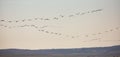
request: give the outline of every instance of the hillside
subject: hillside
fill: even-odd
[[[61,54],[66,55],[73,54],[86,55],[120,55],[120,45],[116,46],[106,47],[100,47],[86,48],[79,48],[65,49],[49,49],[39,50],[35,50],[21,49],[1,49],[0,51],[0,55],[3,55],[8,54],[6,55],[11,54],[9,55],[14,54],[21,54],[25,55],[25,54],[29,55],[30,54],[35,54],[33,55],[37,54],[35,55],[40,54]]]

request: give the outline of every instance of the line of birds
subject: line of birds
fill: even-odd
[[[43,28],[49,27],[47,26],[43,26],[39,27],[35,25],[27,25],[15,26],[10,26],[4,25],[0,25],[2,27],[9,28],[10,29],[14,28],[27,27],[33,27],[37,29],[38,31],[48,33],[58,35],[63,35],[61,33],[53,32],[48,31]]]
[[[60,35],[58,36],[63,35],[67,37],[76,38],[82,37],[80,36],[89,37],[99,35],[101,35],[105,33],[116,31],[120,30],[120,27],[117,27],[113,29],[105,30],[105,31],[92,34],[84,35],[65,35],[61,33],[53,32],[43,29],[49,26],[43,26],[39,27],[35,25],[27,25],[15,26],[10,26],[4,25],[0,25],[2,27],[9,28],[9,29],[13,28],[26,27],[33,27],[37,29],[38,31],[43,32],[49,34]]]
[[[91,39],[86,41],[85,39],[83,42],[95,42],[93,41],[102,42],[120,42],[120,40],[105,40],[101,38],[94,38],[96,39]]]
[[[37,18],[29,19],[17,20],[12,20],[14,21],[10,20],[0,20],[0,22],[5,22],[12,23],[16,23],[29,21],[38,20],[44,21],[55,20],[60,20],[61,18],[68,17],[72,17],[78,15],[85,15],[85,14],[98,12],[104,10],[102,9],[95,9],[97,10],[93,10],[80,13],[80,12],[68,15],[69,16],[59,15],[59,17],[47,18]]]
[[[12,26],[12,27],[9,26],[6,26],[6,25],[0,25],[1,26],[6,28],[10,28],[11,29],[11,28],[19,28],[19,27],[33,27],[36,28],[38,31],[43,32],[49,34],[57,35],[57,36],[63,36],[63,34],[62,33],[57,33],[57,32],[50,32],[51,31],[45,30],[44,28],[46,28],[47,26],[41,26],[41,27],[39,27],[35,25],[21,25],[21,26]],[[109,30],[103,31],[103,33],[100,33],[100,32],[99,33],[91,34],[91,35],[89,34],[89,35],[84,35],[84,37],[95,36],[95,35],[99,35],[105,33],[111,32],[116,30],[117,31],[117,30],[120,30],[120,27],[117,27],[113,29],[109,29]],[[85,41],[83,41],[83,42],[88,42],[88,41],[101,41],[102,40],[103,41],[102,38],[94,38],[94,39],[91,38],[90,40],[85,40]],[[79,38],[79,36],[82,36],[82,35],[72,36],[72,35],[64,35],[64,36],[67,36],[65,38],[68,37],[68,38]],[[107,42],[109,42],[109,41],[114,41],[114,40],[103,40]],[[120,40],[116,40],[116,41],[120,41]],[[1,30],[1,29],[0,29]],[[81,42],[82,42],[82,41]]]
[[[40,28],[44,28],[49,27],[47,25],[45,26],[37,27],[39,26],[33,25],[25,25],[15,26],[11,26],[3,25],[1,24],[0,26],[3,27],[11,29],[14,28],[25,27],[31,27]]]

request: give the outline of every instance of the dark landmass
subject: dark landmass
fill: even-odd
[[[100,47],[86,48],[79,48],[65,49],[49,49],[39,50],[35,50],[21,49],[1,49],[0,52],[0,57],[120,57],[120,45],[116,45],[118,46],[104,47]]]

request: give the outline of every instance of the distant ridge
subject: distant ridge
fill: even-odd
[[[79,48],[65,49],[49,49],[39,50],[35,50],[21,49],[1,49],[0,51],[0,55],[3,54],[1,55],[6,54],[73,54],[86,55],[120,55],[120,45],[116,45],[118,46],[104,47],[95,47],[91,48],[93,47],[89,48]]]

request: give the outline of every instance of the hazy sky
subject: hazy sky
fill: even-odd
[[[97,47],[106,46],[119,45],[120,43],[120,0],[0,0],[0,49],[12,48],[31,49],[38,49],[65,48],[73,48],[92,47]]]

